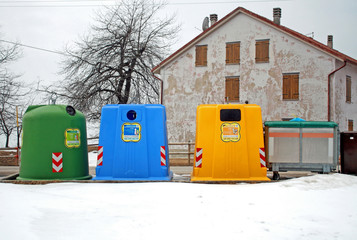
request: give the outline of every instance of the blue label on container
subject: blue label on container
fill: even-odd
[[[122,126],[122,140],[126,142],[131,142],[129,141],[136,142],[140,141],[141,137],[141,127],[139,123],[124,123]]]

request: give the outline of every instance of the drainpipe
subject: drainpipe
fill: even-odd
[[[163,100],[163,80],[159,78],[153,73],[152,72],[153,77],[161,82],[160,91],[160,104],[162,104]]]
[[[329,74],[328,77],[328,120],[330,123],[331,119],[330,106],[330,94],[331,96],[330,89],[330,84],[331,76],[338,71],[346,66],[347,62],[346,60],[345,60],[343,65],[337,69],[336,69]]]

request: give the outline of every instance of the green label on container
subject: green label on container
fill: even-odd
[[[140,141],[141,137],[141,127],[139,123],[124,123],[122,126],[122,139],[124,142],[128,142],[133,141],[131,142],[136,142]]]
[[[65,134],[65,143],[66,147],[71,148],[76,148],[80,147],[80,130],[78,129],[66,129]]]

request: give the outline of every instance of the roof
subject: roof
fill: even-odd
[[[273,21],[261,16],[246,9],[242,7],[238,7],[211,26],[182,47],[160,63],[152,69],[152,72],[159,73],[161,68],[165,65],[170,62],[178,56],[183,52],[193,46],[194,44],[202,39],[224,24],[239,13],[243,13],[271,26],[276,29],[277,29],[310,45],[320,50],[329,54],[342,61],[346,61],[351,63],[357,65],[357,60],[344,54],[321,43],[313,39],[286,27],[281,25],[275,24]]]

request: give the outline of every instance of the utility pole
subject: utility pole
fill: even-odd
[[[19,150],[20,146],[19,139],[20,135],[19,137],[19,127],[18,112],[18,106],[16,106],[16,120],[17,136],[17,153],[16,157],[17,165],[19,165]]]

